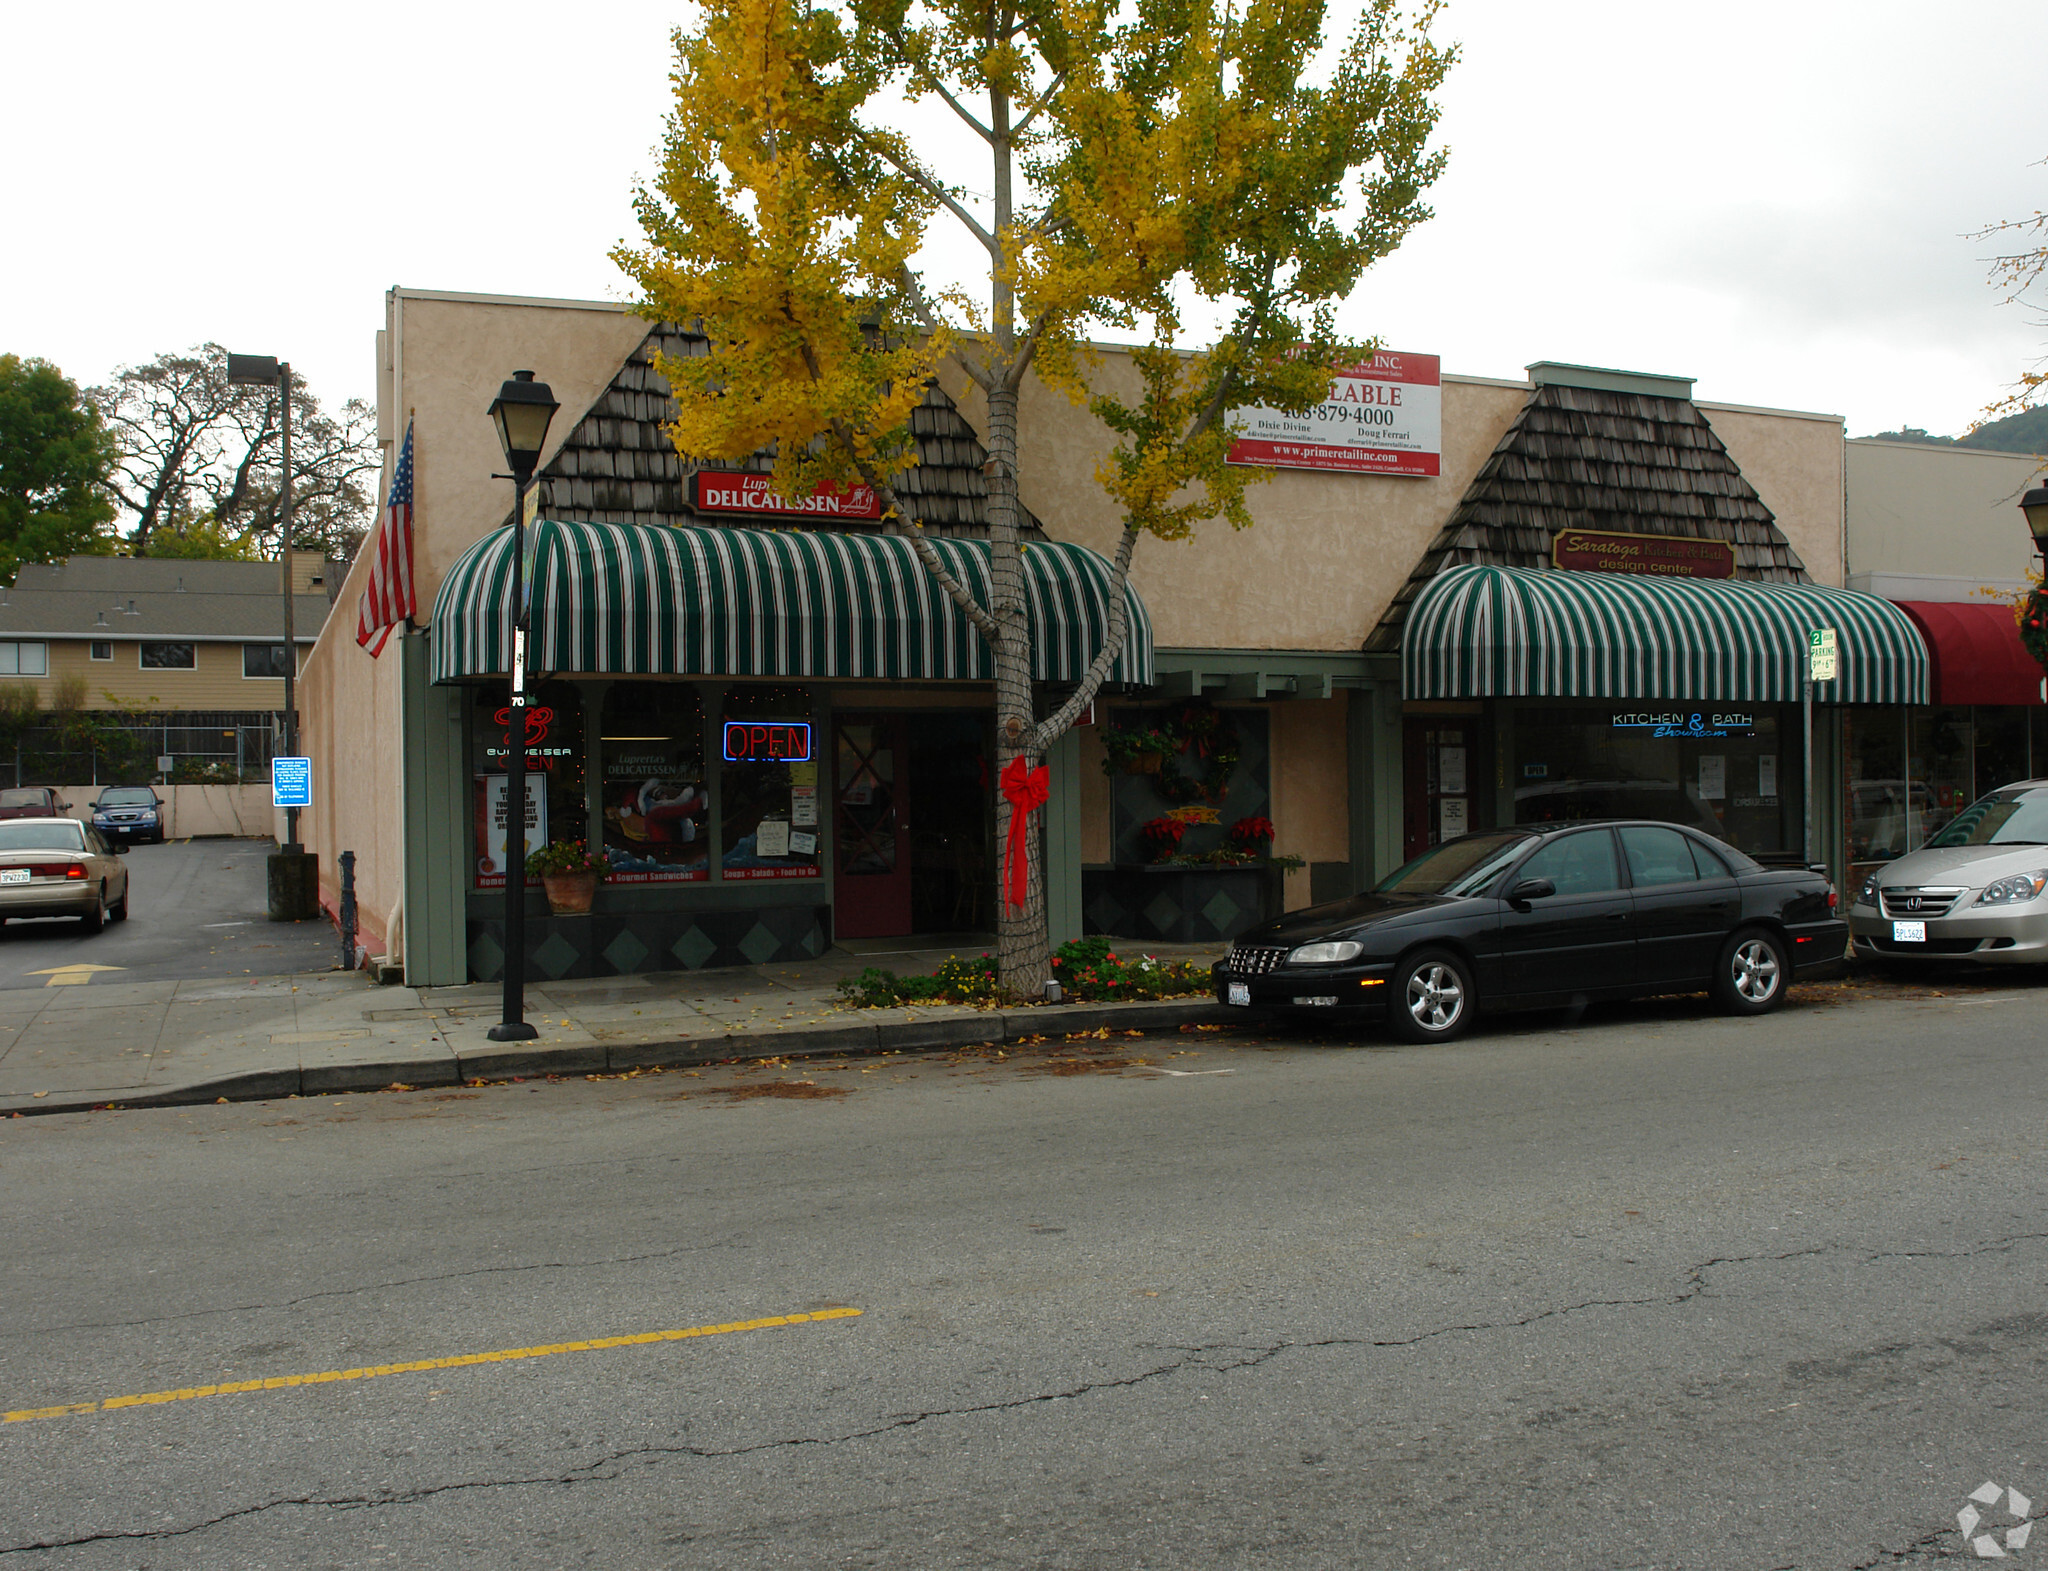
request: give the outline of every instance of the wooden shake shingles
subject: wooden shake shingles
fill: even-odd
[[[763,452],[742,463],[685,464],[662,427],[674,414],[668,384],[653,367],[657,350],[675,358],[709,354],[709,343],[703,336],[662,325],[653,329],[570,433],[556,457],[541,472],[543,516],[571,521],[784,528],[803,522],[794,518],[747,519],[730,515],[699,515],[689,506],[687,478],[693,468],[769,473],[773,459]],[[904,515],[935,535],[985,538],[986,451],[949,397],[933,384],[911,417],[920,463],[893,478]],[[1026,535],[1042,537],[1042,527],[1026,512]]]
[[[1685,399],[1550,384],[1536,387],[1364,645],[1367,651],[1396,650],[1409,604],[1427,581],[1449,567],[1474,563],[1530,568],[1551,567],[1553,538],[1563,529],[1578,529],[1729,541],[1734,546],[1738,579],[1810,583],[1812,577],[1695,404]]]

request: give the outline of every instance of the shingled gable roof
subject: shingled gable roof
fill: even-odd
[[[1691,398],[1689,381],[1543,364],[1528,368],[1534,385],[1526,402],[1364,645],[1368,652],[1397,650],[1408,606],[1428,581],[1447,568],[1473,563],[1539,569],[1552,567],[1552,538],[1566,528],[1722,540],[1734,544],[1737,579],[1807,583],[1812,577]]]
[[[567,437],[555,458],[540,471],[542,516],[568,521],[787,528],[802,522],[791,517],[750,521],[723,514],[701,516],[689,505],[687,477],[695,468],[772,472],[772,458],[759,453],[743,464],[684,462],[662,426],[674,416],[669,386],[652,364],[657,350],[674,358],[709,354],[707,338],[664,324],[652,329]],[[986,538],[986,450],[950,398],[934,383],[911,418],[921,462],[893,479],[904,515],[935,535]],[[1025,513],[1026,538],[1044,534],[1037,520]]]

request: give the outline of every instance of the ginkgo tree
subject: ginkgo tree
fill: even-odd
[[[1093,699],[1128,636],[1124,591],[1138,539],[1185,540],[1206,520],[1249,526],[1246,489],[1266,472],[1228,463],[1232,410],[1260,405],[1300,413],[1325,401],[1335,371],[1374,349],[1339,337],[1334,313],[1364,272],[1431,214],[1421,197],[1443,168],[1435,95],[1457,52],[1431,38],[1437,5],[1364,0],[1333,42],[1326,0],[701,0],[698,28],[675,33],[674,95],[659,174],[636,198],[643,242],[616,251],[651,319],[693,326],[711,341],[710,356],[659,360],[677,403],[670,436],[685,458],[731,461],[772,450],[782,495],[855,481],[875,487],[886,519],[992,650],[998,764],[1006,781],[1032,769]],[[1122,516],[1109,584],[1107,637],[1078,685],[1042,705],[1034,689],[1020,537],[1019,394],[1032,374],[1086,405],[1105,428],[1098,478]],[[917,462],[909,418],[933,378],[971,381],[984,406],[990,603],[980,603],[898,507],[892,478]],[[1034,997],[1050,971],[1041,857],[1033,855],[1023,903],[1000,899],[998,971],[1009,989]],[[952,184],[901,125],[905,103],[940,105],[987,156],[987,191]],[[927,243],[939,222],[956,224],[986,260],[963,279],[934,274]],[[1129,375],[1108,374],[1088,335],[1106,330],[1130,337]],[[1220,328],[1202,348],[1186,343],[1192,318]],[[1009,792],[996,800],[998,845],[1009,842]]]

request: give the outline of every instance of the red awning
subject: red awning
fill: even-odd
[[[2043,668],[2025,652],[2010,606],[1997,603],[1897,602],[1924,635],[1932,660],[1931,698],[1936,705],[2042,705]]]

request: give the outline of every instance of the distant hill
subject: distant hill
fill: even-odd
[[[1933,435],[1920,428],[1905,427],[1895,431],[1876,433],[1870,439],[1900,442],[1955,446],[1975,449],[2027,454],[2048,453],[2048,404],[2043,404],[1988,424],[1962,438]]]

